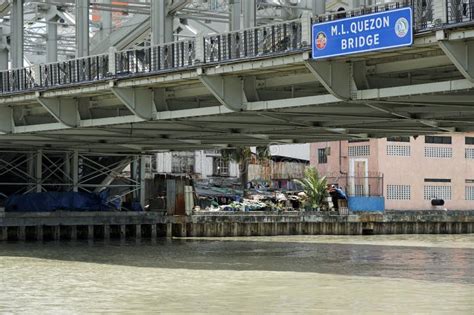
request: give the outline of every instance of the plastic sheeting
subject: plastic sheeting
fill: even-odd
[[[13,195],[8,198],[5,205],[5,212],[49,212],[61,210],[68,211],[106,211],[113,210],[114,206],[107,202],[108,193],[103,191],[99,194],[83,192],[52,192],[32,193],[21,195]]]

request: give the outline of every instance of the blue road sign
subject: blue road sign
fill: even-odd
[[[318,59],[345,55],[399,47],[410,46],[413,42],[413,26],[412,9],[409,7],[376,13],[350,18],[346,18],[328,22],[313,24],[312,29],[312,55],[313,59]]]

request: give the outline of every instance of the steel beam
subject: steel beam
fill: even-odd
[[[151,120],[153,117],[154,107],[154,97],[152,89],[144,88],[122,88],[112,87],[111,89],[114,95],[136,116],[142,119],[147,120]]]
[[[440,40],[439,44],[441,48],[451,61],[467,80],[474,83],[474,41],[454,41]]]
[[[229,31],[236,31],[242,28],[240,23],[241,21],[241,17],[242,5],[241,0],[230,0],[229,3]]]
[[[173,17],[170,13],[169,0],[162,0],[160,1],[151,1],[151,41],[152,45],[157,45],[173,41]]]
[[[320,61],[306,60],[305,65],[310,71],[327,90],[329,93],[342,100],[347,100],[351,99],[352,72],[350,63],[333,61]]]
[[[244,104],[246,102],[243,90],[243,80],[238,77],[212,76],[202,75],[199,78],[200,80],[218,100],[219,102],[227,108],[234,111],[240,111],[246,109]]]
[[[243,19],[243,26],[245,29],[250,28],[256,27],[257,25],[257,20],[256,15],[257,9],[256,0],[244,0],[242,5]]]
[[[68,127],[75,127],[79,126],[80,121],[78,109],[78,104],[77,100],[73,99],[59,98],[47,98],[41,97],[37,92],[37,100],[40,105],[44,108],[60,123]]]
[[[8,52],[9,54],[7,40],[6,36],[3,32],[3,27],[0,26],[0,71],[3,70],[7,70],[8,68]]]
[[[12,0],[11,19],[10,25],[11,31],[11,35],[10,39],[11,41],[10,45],[11,49],[11,62],[12,68],[23,68],[24,50],[24,29],[23,16],[24,12],[23,7],[24,0]]]
[[[58,40],[57,33],[57,17],[53,17],[53,18],[47,21],[47,45],[46,60],[49,64],[51,62],[55,62],[58,60],[57,45]]]
[[[43,169],[42,171],[43,161],[43,152],[41,149],[37,151],[36,156],[35,174],[36,186],[36,192],[42,192],[42,175]]]
[[[76,29],[75,27],[76,33],[76,58],[84,57],[89,55],[89,10],[90,0],[76,0]]]

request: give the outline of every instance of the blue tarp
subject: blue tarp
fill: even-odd
[[[72,211],[104,211],[113,210],[113,207],[107,203],[107,191],[103,191],[99,194],[83,192],[52,192],[32,193],[21,195],[12,195],[6,200],[5,209],[6,212],[48,212],[61,210]]]

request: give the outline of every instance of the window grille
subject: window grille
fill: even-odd
[[[465,189],[465,200],[467,200],[474,201],[474,186],[466,186]]]
[[[319,149],[318,150],[318,163],[321,164],[326,164],[327,162],[327,155],[326,150],[325,148],[321,148]]]
[[[425,147],[425,157],[436,158],[452,158],[453,154],[452,152],[453,152],[451,147]]]
[[[450,200],[452,199],[452,187],[450,186],[442,186],[426,185],[428,186],[424,186],[424,199],[427,200],[437,199]]]
[[[361,156],[369,156],[370,154],[370,146],[368,145],[364,145],[360,146],[352,146],[348,148],[348,154],[350,157]]]
[[[411,198],[411,186],[409,185],[387,185],[387,199],[390,200],[410,200]]]
[[[466,148],[465,151],[465,158],[468,159],[474,159],[474,148]]]
[[[410,146],[400,145],[387,145],[387,155],[390,156],[410,156],[411,154],[411,148]]]

